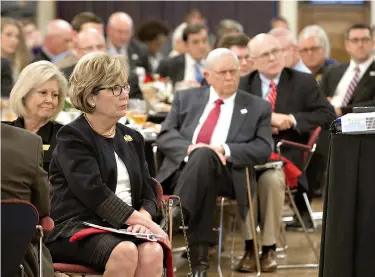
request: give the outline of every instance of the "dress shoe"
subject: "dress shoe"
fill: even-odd
[[[261,267],[261,271],[264,272],[274,272],[277,270],[276,253],[274,250],[270,250],[266,253],[262,254],[260,261]]]
[[[296,215],[295,215],[292,221],[286,225],[286,230],[289,231],[295,232],[299,232],[303,231],[302,225],[300,223]],[[308,231],[313,231],[314,229],[313,223],[311,219],[310,214],[307,212],[303,212],[301,215],[303,221]]]
[[[197,265],[194,267],[193,268],[193,277],[207,277],[208,275],[208,271],[209,267],[207,262],[206,264],[203,263],[199,265]]]
[[[256,272],[256,264],[254,251],[245,251],[245,252],[241,260],[237,266],[236,265],[235,271],[239,272],[246,273]]]
[[[208,275],[209,264],[208,261],[208,244],[194,244],[189,247],[190,249],[191,258],[193,273],[193,277],[207,277]]]

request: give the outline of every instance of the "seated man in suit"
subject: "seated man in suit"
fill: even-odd
[[[75,53],[77,57],[77,60],[81,59],[85,55],[89,53],[96,52],[106,52],[107,48],[104,37],[102,34],[95,29],[89,28],[78,33],[75,43]],[[131,87],[130,94],[129,93],[130,98],[138,98],[142,99],[143,97],[142,93],[138,84],[138,77],[134,72],[130,72],[129,79],[128,81]],[[73,71],[76,64],[72,65],[72,66],[62,69],[63,73],[67,76],[68,80]]]
[[[242,218],[246,217],[248,209],[245,166],[249,166],[251,170],[254,165],[265,163],[268,159],[272,150],[272,139],[270,122],[271,105],[262,99],[237,89],[240,76],[238,59],[232,51],[222,48],[211,51],[205,62],[205,76],[210,86],[176,92],[171,111],[163,124],[157,141],[159,148],[165,157],[157,177],[162,183],[166,192],[172,192],[180,196],[182,205],[188,219],[188,235],[191,253],[194,276],[201,277],[207,276],[208,262],[208,247],[212,240],[212,222],[216,205],[216,199],[218,195],[236,196]],[[253,185],[255,176],[251,173]]]
[[[48,182],[47,173],[43,168],[43,155],[42,142],[41,138],[26,130],[1,123],[1,200],[22,200],[27,201],[35,206],[39,214],[40,219],[50,215],[50,202],[48,190]],[[39,276],[38,257],[38,243],[31,242],[28,248],[22,263],[25,269],[25,275],[29,277],[35,277]],[[43,275],[47,277],[53,277],[54,273],[52,265],[52,259],[49,251],[43,244]]]
[[[73,46],[73,30],[70,24],[64,20],[60,19],[57,19],[50,21],[47,27],[47,32],[44,38],[43,44],[40,52],[35,55],[33,61],[34,62],[42,60],[46,60],[54,63],[63,58],[64,56],[69,54]]]
[[[183,38],[186,48],[186,53],[170,58],[161,61],[157,73],[164,77],[169,77],[174,84],[181,81],[190,82],[198,87],[203,79],[203,72],[202,63],[209,50],[209,45],[207,28],[203,25],[193,24],[186,27],[183,32]]]
[[[117,54],[126,56],[128,60],[129,64],[131,70],[135,70],[138,67],[144,68],[145,72],[150,73],[152,72],[151,66],[149,62],[147,46],[140,42],[133,39],[132,38],[134,30],[133,21],[131,17],[127,14],[123,12],[116,12],[109,17],[107,27],[107,31],[108,53],[113,54]]]
[[[273,107],[271,122],[275,145],[282,139],[288,140],[299,143],[306,144],[308,140],[310,132],[317,127],[330,122],[335,118],[333,109],[321,91],[318,84],[312,75],[291,69],[285,67],[285,61],[280,43],[275,37],[268,34],[259,34],[250,41],[249,45],[251,57],[255,64],[257,70],[242,78],[240,82],[239,88],[256,95],[271,102]],[[281,150],[283,155],[292,162],[301,170],[303,165],[302,154],[299,150],[293,148],[286,148]],[[300,178],[298,188],[307,190],[307,185],[306,178],[303,174]],[[275,249],[278,232],[274,233],[272,248]],[[281,213],[278,213],[278,220],[281,220]],[[277,182],[277,180],[270,179],[269,182]],[[278,209],[282,209],[282,204]]]

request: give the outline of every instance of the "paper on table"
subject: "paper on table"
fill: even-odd
[[[155,234],[136,233],[135,233],[127,231],[126,229],[118,229],[107,227],[102,226],[86,222],[83,222],[84,225],[90,226],[90,227],[99,229],[104,230],[115,233],[129,235],[134,236],[138,238],[145,239],[152,241],[157,241],[158,239],[162,239],[165,237]]]

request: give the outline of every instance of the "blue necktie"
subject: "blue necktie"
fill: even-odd
[[[201,65],[198,61],[195,65],[196,77],[196,81],[200,83],[201,83],[201,82],[203,78],[203,76],[200,69],[201,69]]]

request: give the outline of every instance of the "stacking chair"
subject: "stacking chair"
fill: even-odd
[[[1,260],[2,266],[1,271],[1,275],[5,277],[15,277],[19,269],[21,272],[21,276],[24,276],[24,269],[22,263],[28,247],[33,238],[37,230],[40,234],[39,245],[39,276],[42,276],[43,269],[42,266],[42,254],[41,250],[43,231],[42,227],[38,225],[39,219],[39,215],[37,209],[29,202],[21,200],[1,200],[1,253],[2,251]]]

